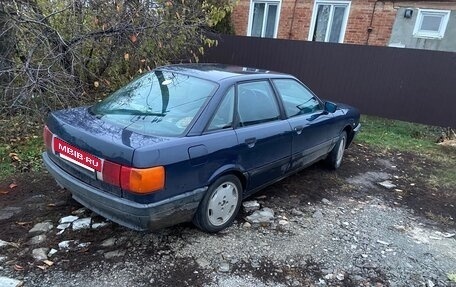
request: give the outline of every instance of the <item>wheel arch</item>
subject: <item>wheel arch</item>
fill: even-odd
[[[348,148],[352,141],[353,141],[354,137],[353,127],[350,125],[346,125],[342,131],[345,131],[347,134],[347,140],[345,146],[345,148]]]
[[[222,167],[215,171],[209,179],[208,181],[208,185],[210,185],[214,182],[219,178],[223,176],[231,174],[237,177],[241,183],[243,191],[244,189],[244,192],[247,186],[248,179],[248,175],[246,171],[240,167],[235,165],[228,165]]]

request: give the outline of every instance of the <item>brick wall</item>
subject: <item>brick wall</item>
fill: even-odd
[[[397,9],[394,6],[392,1],[360,0],[352,0],[349,15],[345,36],[344,43],[359,44],[364,44],[384,46],[388,44]],[[314,5],[314,0],[282,0],[278,34],[278,38],[300,40],[307,40],[311,22],[312,12]],[[233,24],[237,35],[247,35],[247,29],[250,5],[251,0],[240,0],[232,15]]]

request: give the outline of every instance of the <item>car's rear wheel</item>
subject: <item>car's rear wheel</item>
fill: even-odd
[[[193,223],[202,230],[208,232],[212,233],[220,231],[224,229],[232,224],[239,210],[242,200],[242,186],[240,181],[235,175],[226,175],[217,179],[209,188],[199,206],[193,220]]]
[[[339,168],[342,162],[343,157],[346,146],[347,140],[347,132],[343,131],[338,141],[326,158],[326,163],[331,169],[335,169]]]

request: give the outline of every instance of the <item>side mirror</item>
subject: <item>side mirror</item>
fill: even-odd
[[[334,113],[337,109],[337,105],[335,103],[328,101],[326,101],[325,104],[325,110],[330,113]]]

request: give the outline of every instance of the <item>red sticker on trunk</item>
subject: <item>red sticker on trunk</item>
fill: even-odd
[[[92,155],[77,148],[72,146],[59,138],[55,137],[54,140],[54,151],[75,161],[86,167],[88,167],[100,172],[101,172],[102,168],[102,164],[100,159]]]

